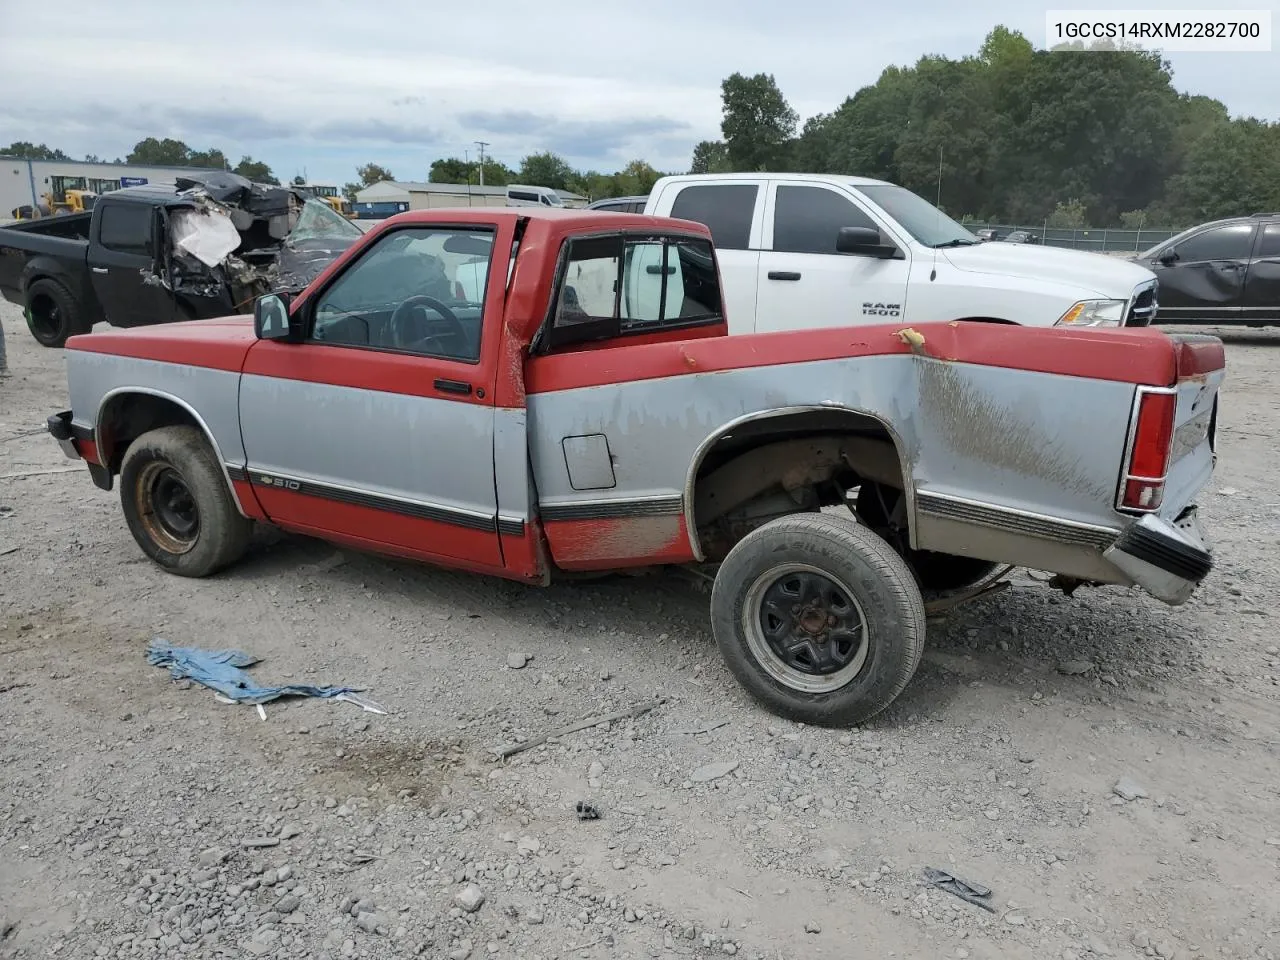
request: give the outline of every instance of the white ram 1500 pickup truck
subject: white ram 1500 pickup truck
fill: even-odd
[[[670,176],[658,180],[650,194],[643,213],[701,222],[710,228],[718,253],[730,330],[732,334],[905,321],[910,323],[978,319],[1032,326],[1146,326],[1154,315],[1158,296],[1155,273],[1135,263],[1092,253],[1022,244],[983,242],[932,204],[901,186],[866,178],[830,175],[757,173]]]

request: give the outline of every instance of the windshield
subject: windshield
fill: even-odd
[[[1176,235],[1159,242],[1154,246],[1137,255],[1142,259],[1156,259],[1166,251],[1171,249],[1201,227],[1202,224],[1187,229]]]
[[[320,239],[345,238],[355,238],[363,235],[363,231],[349,220],[336,211],[328,203],[312,198],[305,202],[289,238],[295,242]]]
[[[549,192],[542,194],[543,201],[549,205],[562,206],[563,203],[559,195],[553,192]]]
[[[926,246],[932,247],[975,244],[980,242],[976,236],[925,199],[900,186],[888,184],[877,185],[853,186],[854,190],[872,201],[906,229],[915,240]]]

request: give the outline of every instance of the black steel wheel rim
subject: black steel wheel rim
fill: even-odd
[[[140,518],[150,538],[170,553],[185,553],[196,544],[200,531],[200,514],[195,498],[182,475],[169,464],[161,461],[153,461],[144,467],[137,481],[137,498]]]
[[[56,302],[48,298],[41,297],[30,306],[30,321],[34,331],[50,338],[58,329],[61,321],[60,316],[60,310]]]
[[[806,564],[785,564],[764,573],[751,585],[743,611],[743,625],[749,647],[764,669],[783,684],[808,693],[823,693],[838,689],[858,675],[866,661],[869,636],[865,617],[850,588],[827,572]]]

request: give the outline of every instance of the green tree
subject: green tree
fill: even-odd
[[[1216,130],[1212,137],[1200,137],[1189,149],[1184,169],[1170,179],[1164,204],[1171,218],[1179,222],[1194,223],[1217,218],[1280,209],[1280,126],[1251,118],[1232,121]]]
[[[575,172],[563,158],[553,152],[542,152],[529,155],[523,158],[517,175],[519,183],[556,189],[568,189],[568,184],[575,176]]]
[[[22,159],[37,160],[71,160],[69,156],[59,149],[49,147],[43,143],[37,144],[25,141],[16,141],[4,148],[0,148],[0,155]]]
[[[1047,218],[1048,227],[1079,229],[1088,225],[1085,204],[1078,199],[1073,199],[1066,202],[1059,202]]]
[[[1177,97],[1167,65],[1155,54],[1131,52],[1097,52],[1084,55],[1038,51],[1015,80],[1001,85],[993,102],[999,116],[993,166],[997,186],[993,198],[1011,217],[1038,219],[1048,214],[1057,203],[1079,197],[1088,206],[1091,223],[1113,222],[1120,211],[1144,208],[1160,195],[1170,167],[1177,120]]]
[[[299,174],[292,179],[291,184],[295,186],[302,186],[306,184],[306,180],[303,176]]]
[[[191,149],[181,141],[167,138],[160,140],[154,137],[149,137],[136,143],[126,159],[129,164],[168,166],[183,166],[190,165],[189,161]]]
[[[469,161],[452,157],[437,159],[431,165],[428,178],[431,183],[476,184],[480,183],[478,161]],[[484,164],[484,186],[503,186],[510,182],[513,174],[505,165],[498,161],[487,159]]]
[[[243,156],[233,172],[250,180],[256,182],[272,184],[279,184],[279,180],[274,176],[269,165],[264,162],[254,160],[248,156]]]
[[[750,77],[735,72],[722,82],[722,131],[729,161],[733,169],[743,171],[776,170],[786,165],[788,143],[794,138],[798,116],[785,99],[772,74],[759,73]]]
[[[1121,226],[1126,229],[1137,230],[1147,227],[1149,224],[1149,212],[1145,210],[1130,211],[1122,212],[1119,217]]]
[[[722,141],[701,141],[694,146],[689,172],[697,174],[730,172],[730,168],[726,144]]]
[[[626,196],[649,195],[656,181],[663,175],[644,160],[633,160],[624,167],[615,177],[618,189],[617,196]]]
[[[347,182],[342,189],[342,193],[348,200],[355,202],[358,191],[373,184],[386,181],[394,181],[395,177],[389,169],[374,163],[368,163],[355,169],[359,182]]]
[[[216,148],[211,148],[203,151],[190,151],[186,159],[185,165],[204,168],[225,170],[230,168],[230,164],[221,150]]]
[[[390,169],[374,163],[368,163],[356,169],[356,171],[362,186],[369,186],[380,182],[396,180]]]

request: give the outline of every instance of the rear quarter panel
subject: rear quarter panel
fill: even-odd
[[[652,551],[669,562],[697,557],[690,485],[704,446],[740,421],[805,408],[844,409],[877,418],[894,437],[910,484],[909,504],[915,546],[981,555],[1008,545],[959,543],[973,525],[972,516],[956,518],[970,502],[1009,515],[1034,514],[1081,526],[1096,540],[1122,526],[1113,504],[1135,386],[1131,383],[943,360],[901,353],[775,364],[671,376],[566,389],[541,389],[536,380],[528,398],[530,455],[552,552],[569,543],[574,563],[620,551],[619,544],[606,545],[596,528],[593,542],[557,536],[556,523],[626,519],[615,539],[628,539],[635,552]],[[575,490],[567,468],[565,437],[605,436],[612,459],[614,482],[608,489]]]

